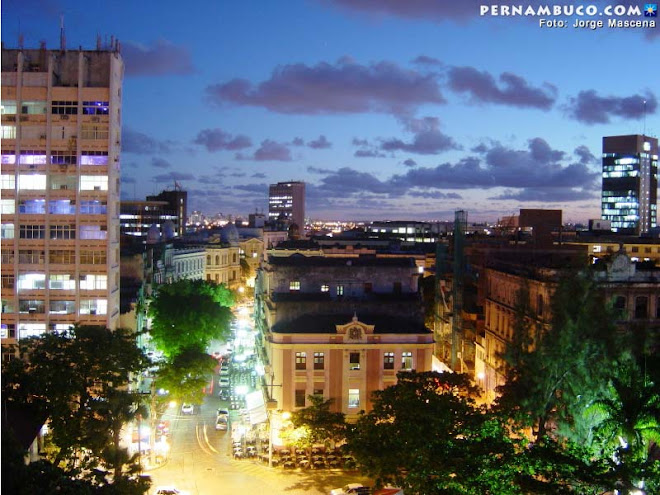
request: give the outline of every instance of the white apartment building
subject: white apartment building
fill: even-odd
[[[1,194],[2,314],[2,345],[10,345],[29,336],[65,329],[75,323],[116,328],[119,321],[119,222],[121,103],[123,64],[117,42],[110,47],[86,50],[6,49],[2,48]]]

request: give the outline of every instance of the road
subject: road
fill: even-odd
[[[191,415],[182,415],[178,408],[171,407],[162,418],[169,420],[171,425],[170,452],[168,460],[161,466],[145,473],[151,476],[154,486],[173,485],[194,495],[207,495],[225,493],[289,495],[308,494],[328,494],[331,489],[342,486],[349,482],[360,482],[367,485],[373,485],[366,478],[355,472],[345,472],[341,470],[320,470],[310,471],[298,469],[285,470],[280,467],[269,468],[267,464],[257,459],[235,460],[232,455],[231,433],[227,431],[215,431],[216,409],[221,406],[227,407],[228,401],[222,401],[216,396],[207,395],[203,404]],[[231,411],[232,421],[238,421],[238,411]]]

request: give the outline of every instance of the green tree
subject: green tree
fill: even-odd
[[[155,344],[168,358],[172,358],[184,350],[194,348],[203,351],[212,339],[225,340],[230,336],[230,324],[232,317],[231,308],[234,303],[233,293],[223,285],[199,280],[183,279],[172,283],[160,285],[149,306],[149,316],[153,319],[150,334]]]
[[[375,478],[378,484],[392,483],[402,487],[408,492],[430,495],[437,494],[519,494],[516,481],[522,469],[521,463],[524,453],[497,416],[475,405],[473,398],[477,391],[466,375],[430,372],[399,372],[396,385],[373,393],[373,410],[361,415],[354,428],[348,431],[348,449],[355,457],[364,473]]]
[[[44,412],[49,417],[53,442],[57,448],[53,461],[56,467],[62,466],[68,473],[77,470],[93,470],[103,462],[114,469],[114,482],[120,484],[136,474],[136,459],[129,457],[119,444],[119,430],[131,417],[137,397],[126,390],[130,377],[146,367],[147,359],[137,347],[131,333],[120,329],[115,331],[93,326],[77,326],[66,332],[52,333],[20,341],[20,351],[23,359],[10,361],[3,366],[2,380],[3,400],[20,405],[28,405]]]
[[[537,441],[545,436],[550,424],[556,425],[562,423],[575,430],[589,430],[583,425],[576,425],[575,421],[584,416],[580,412],[600,391],[606,382],[608,364],[617,358],[617,332],[611,307],[588,274],[573,273],[560,279],[552,299],[552,319],[548,329],[536,325],[530,310],[528,292],[524,290],[519,293],[514,336],[503,357],[507,364],[507,381],[500,389],[499,407],[518,417],[522,422],[527,418],[534,426]]]
[[[161,365],[155,380],[155,388],[169,390],[169,398],[180,403],[185,402],[195,404],[202,404],[204,396],[204,388],[209,382],[217,365],[217,361],[207,354],[193,347],[182,351],[178,354]]]
[[[308,399],[311,405],[303,409],[296,411],[292,414],[291,421],[294,427],[305,431],[304,440],[304,447],[310,447],[315,444],[334,444],[344,441],[346,434],[346,428],[345,415],[340,412],[334,412],[330,410],[333,403],[333,399],[324,400],[323,396],[313,395],[309,395]]]

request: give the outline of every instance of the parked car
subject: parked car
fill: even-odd
[[[156,489],[154,493],[157,495],[189,495],[189,492],[185,491],[178,490],[178,489],[172,486],[163,486],[156,488]]]
[[[330,491],[330,495],[365,495],[371,493],[371,489],[359,483],[349,483],[343,487],[334,489]]]
[[[181,412],[183,414],[193,414],[194,412],[194,406],[193,404],[185,403],[183,405],[182,403]]]
[[[224,416],[218,416],[216,420],[215,430],[227,430],[228,428],[228,418]]]
[[[228,418],[229,416],[229,412],[227,409],[223,408],[219,408],[217,411],[217,417],[223,417]]]
[[[229,388],[230,386],[230,381],[229,377],[223,376],[221,376],[219,380],[219,384],[221,388]]]

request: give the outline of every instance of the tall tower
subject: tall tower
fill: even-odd
[[[300,181],[293,181],[291,182],[280,182],[275,184],[271,184],[269,188],[269,220],[277,220],[282,215],[293,223],[297,224],[302,233],[305,225],[304,221],[305,217],[305,183]]]
[[[602,180],[602,218],[611,222],[612,231],[640,235],[657,226],[657,184],[658,162],[658,139],[643,135],[603,137]]]
[[[91,51],[82,50],[8,49],[2,48],[2,151],[1,161],[2,345],[15,344],[17,340],[51,331],[63,330],[75,323],[116,328],[119,321],[119,227],[121,103],[123,66],[118,43],[113,42],[112,46]]]

